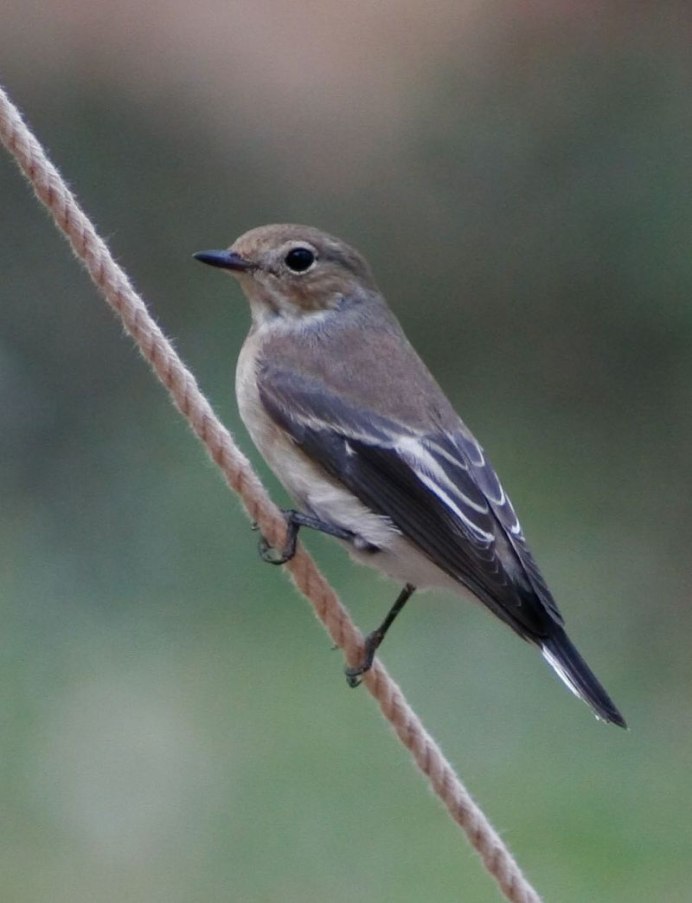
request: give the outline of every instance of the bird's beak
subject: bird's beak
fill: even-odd
[[[255,266],[237,253],[231,250],[211,250],[197,252],[193,256],[196,260],[215,267],[222,268],[237,272],[246,272]]]

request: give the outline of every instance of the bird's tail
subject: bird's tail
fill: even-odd
[[[541,650],[544,657],[572,692],[589,704],[598,718],[606,722],[611,722],[623,728],[627,727],[625,720],[603,687],[587,665],[562,628],[558,628],[553,636],[541,644]]]

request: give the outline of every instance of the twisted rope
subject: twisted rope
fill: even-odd
[[[218,465],[229,487],[239,495],[250,518],[256,521],[272,546],[282,547],[285,534],[285,522],[248,462],[216,415],[194,379],[149,313],[122,269],[117,265],[106,246],[4,90],[0,86],[0,138],[43,203],[110,306],[119,314],[124,326],[213,461]],[[453,818],[463,830],[507,900],[517,903],[541,903],[538,895],[524,877],[511,854],[432,739],[383,665],[377,660],[362,682],[377,701],[383,714]],[[305,550],[301,546],[287,567],[295,584],[309,600],[334,643],[342,649],[349,664],[356,664],[362,655],[362,637],[336,595]]]

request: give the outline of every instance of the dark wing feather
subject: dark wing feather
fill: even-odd
[[[509,497],[505,494],[497,475],[481,448],[465,426],[451,438],[443,436],[442,443],[452,444],[457,450],[456,460],[453,453],[450,474],[451,479],[458,473],[459,459],[469,462],[469,466],[476,484],[491,506],[493,513],[505,534],[517,557],[527,580],[535,593],[556,623],[562,625],[564,621],[555,601],[525,540],[522,529]]]
[[[460,421],[458,433],[418,434],[410,427],[360,409],[342,397],[329,394],[312,379],[266,364],[257,375],[260,398],[267,412],[315,462],[374,511],[385,516],[440,569],[469,588],[494,613],[524,637],[537,640],[549,634],[561,617],[526,547],[515,515],[482,451]]]

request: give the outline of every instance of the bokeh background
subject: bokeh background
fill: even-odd
[[[553,677],[540,658],[485,613],[440,593],[413,602],[384,647],[383,658],[548,901],[691,900],[692,718],[690,711],[690,580],[692,405],[692,93],[690,5],[456,0],[345,2],[41,2],[10,0],[0,15],[3,79],[233,432],[285,504],[238,420],[232,389],[235,360],[250,318],[232,281],[191,261],[194,250],[225,245],[249,227],[272,221],[310,222],[340,235],[365,252],[408,333],[495,461],[578,644],[631,723],[629,733],[599,723]],[[0,899],[20,903],[243,901],[258,903],[495,900],[498,893],[363,693],[346,689],[340,656],[281,572],[261,566],[246,519],[5,155],[0,155],[0,556]],[[396,588],[354,566],[329,541],[310,535],[306,541],[364,629],[375,626]]]

